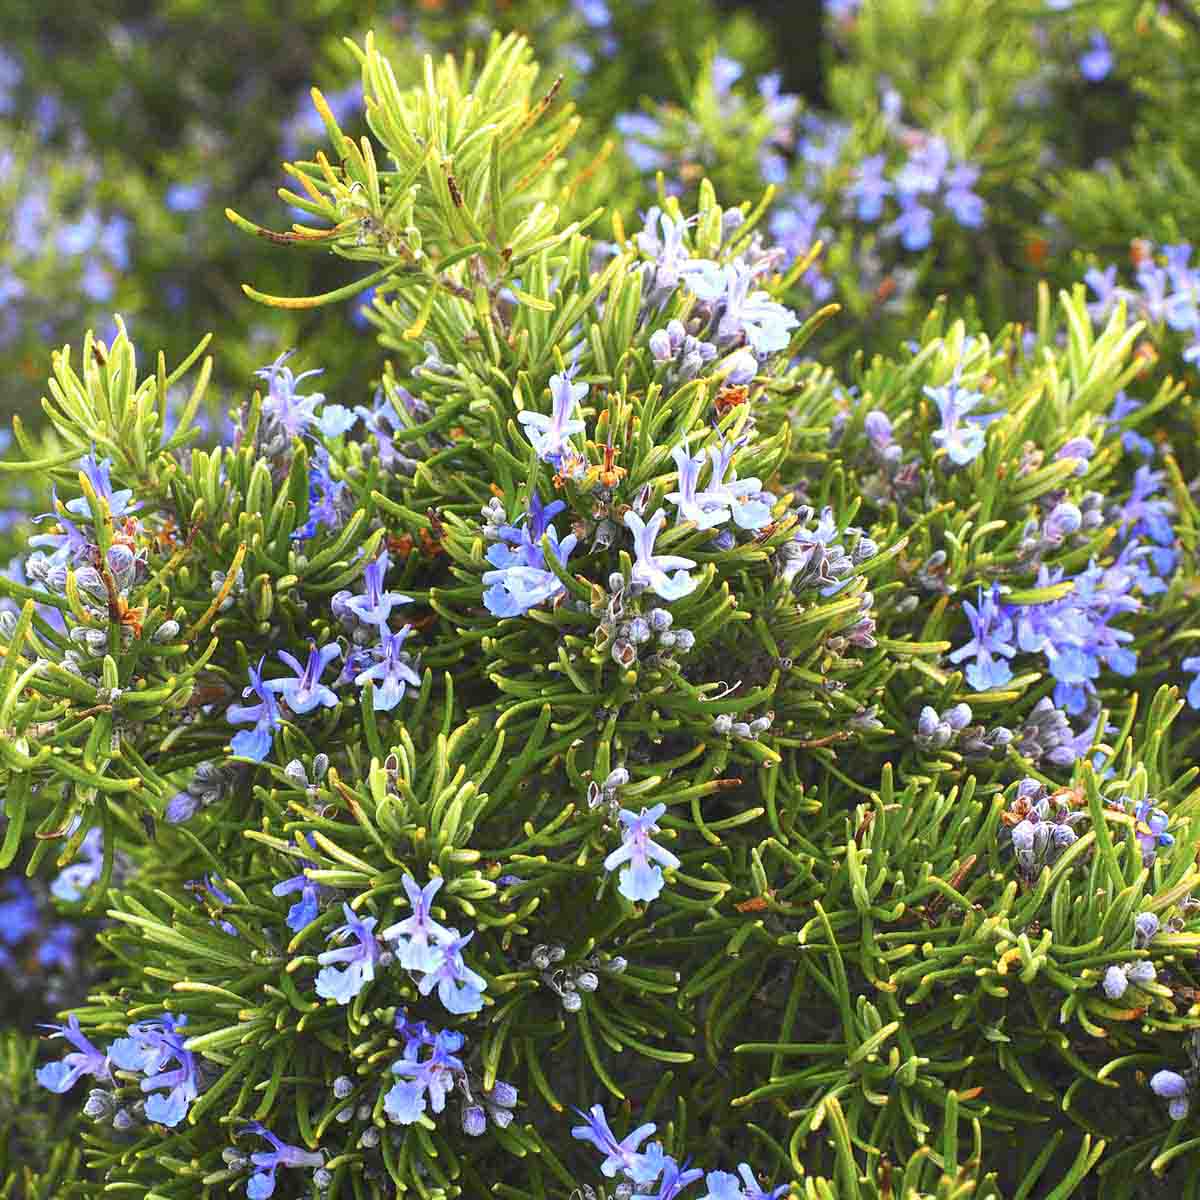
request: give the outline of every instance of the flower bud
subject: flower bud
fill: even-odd
[[[479,1137],[485,1133],[487,1125],[487,1118],[483,1106],[474,1105],[463,1109],[462,1117],[462,1126],[464,1133],[472,1137]]]
[[[333,1092],[336,1098],[340,1099],[344,1099],[349,1096],[354,1089],[353,1081],[347,1076],[343,1075],[336,1078],[333,1082]]]
[[[170,642],[179,636],[181,629],[180,623],[172,618],[162,622],[155,631],[151,638],[153,642],[161,644]]]
[[[649,348],[656,362],[664,363],[675,357],[669,333],[666,329],[661,329],[654,332],[649,338]]]
[[[691,630],[687,629],[674,630],[675,642],[675,649],[680,653],[687,653],[695,646],[695,635]]]
[[[578,1012],[582,1006],[582,1000],[578,993],[572,990],[564,992],[561,999],[563,1007],[566,1011],[571,1013]]]
[[[660,608],[655,608],[650,611],[649,616],[649,620],[651,628],[655,633],[663,633],[670,629],[673,622],[673,616],[668,610]]]
[[[586,992],[593,992],[597,990],[599,982],[598,977],[595,973],[588,971],[584,971],[579,974],[575,980],[576,987],[581,991]]]

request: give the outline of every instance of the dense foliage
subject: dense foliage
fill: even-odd
[[[761,28],[703,6],[585,1],[486,14],[424,6],[335,44],[363,18],[334,2],[297,26],[247,4],[246,31],[208,46],[203,6],[175,2],[118,28],[95,6],[124,87],[73,57],[82,31],[32,17],[5,62],[3,106],[22,133],[5,160],[11,235],[0,268],[14,385],[0,663],[5,1034],[0,1042],[0,1196],[562,1198],[1143,1197],[1200,1195],[1200,802],[1194,364],[1200,356],[1200,270],[1190,264],[1195,15],[1189,4],[844,3],[827,6],[824,96],[790,93]],[[129,310],[53,353],[39,420],[21,397],[42,345],[116,300]],[[181,125],[165,151],[135,130],[162,103]],[[255,101],[299,90],[312,74],[311,121]],[[529,29],[569,77],[539,67],[526,37],[491,25]],[[263,162],[286,156],[282,215]],[[52,38],[69,49],[44,77],[30,73]],[[645,86],[656,50],[674,75]]]

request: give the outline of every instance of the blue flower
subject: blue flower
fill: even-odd
[[[116,492],[112,490],[110,474],[112,464],[111,459],[97,460],[94,451],[80,460],[79,467],[88,480],[97,496],[106,501],[112,517],[116,519],[137,510],[139,506],[131,504],[133,493],[131,489],[123,489]],[[74,515],[91,518],[91,510],[86,496],[70,500],[65,508]]]
[[[330,469],[330,456],[323,446],[319,446],[309,463],[309,515],[305,524],[292,532],[292,539],[302,540],[312,537],[321,526],[337,529],[343,520],[339,508],[339,502],[347,487],[345,481],[333,479]]]
[[[320,677],[328,665],[342,653],[337,643],[329,643],[319,649],[311,642],[307,662],[304,666],[292,655],[286,651],[279,651],[277,657],[294,671],[296,677],[267,681],[264,686],[274,692],[281,694],[291,710],[298,715],[306,714],[318,706],[333,707],[339,702],[336,694],[328,687],[320,683]]]
[[[738,1169],[742,1179],[742,1183],[732,1174],[720,1171],[708,1173],[706,1177],[707,1194],[699,1200],[777,1200],[788,1193],[789,1189],[786,1184],[767,1192],[760,1188],[749,1165],[743,1162]]]
[[[718,323],[716,340],[721,347],[727,349],[745,342],[761,358],[787,349],[791,339],[791,331],[799,326],[799,320],[791,310],[775,301],[762,289],[750,289],[756,277],[756,270],[739,262],[724,266],[723,289],[714,296],[711,282],[707,288],[701,282],[702,276],[689,275],[689,284],[701,299],[724,299],[724,310]]]
[[[949,655],[951,662],[957,663],[974,656],[975,661],[967,668],[965,674],[968,682],[975,691],[985,691],[1008,684],[1012,677],[1012,671],[1005,659],[1013,658],[1017,650],[1013,645],[1013,622],[1001,610],[998,600],[1000,587],[994,583],[986,594],[980,587],[978,608],[968,601],[963,604],[973,633],[972,639]]]
[[[366,565],[364,572],[364,594],[347,596],[343,600],[344,606],[365,624],[385,628],[394,606],[412,603],[412,598],[406,595],[383,591],[384,580],[391,561],[386,550],[380,553],[376,559]]]
[[[1156,453],[1156,447],[1150,440],[1132,430],[1124,430],[1121,438],[1123,448],[1128,452],[1137,453],[1146,458],[1153,458]],[[1114,424],[1123,420],[1137,411],[1142,407],[1141,403],[1127,396],[1124,391],[1119,391],[1115,396],[1113,405],[1108,415],[1108,421]]]
[[[401,457],[395,448],[394,438],[400,427],[395,409],[381,387],[376,393],[372,407],[356,406],[354,411],[363,420],[366,430],[375,437],[378,449],[379,462],[384,471],[390,472],[395,469]],[[406,389],[398,388],[404,397],[408,395]]]
[[[406,874],[402,881],[412,909],[412,915],[386,928],[381,935],[386,941],[400,940],[398,960],[403,968],[427,972],[437,969],[441,958],[441,947],[453,942],[456,934],[432,918],[431,909],[433,898],[445,881],[439,876],[433,876],[422,889],[411,875]]]
[[[924,393],[937,404],[942,426],[931,435],[934,443],[945,450],[950,461],[959,467],[969,464],[981,453],[985,445],[984,427],[987,418],[974,417],[968,422],[964,420],[983,399],[982,394],[963,389],[955,379],[947,384],[939,387],[925,386]]]
[[[1142,854],[1144,866],[1149,867],[1153,865],[1158,849],[1171,847],[1176,839],[1167,832],[1169,819],[1166,813],[1154,807],[1150,799],[1145,799],[1138,804],[1134,813],[1134,829]]]
[[[553,465],[558,471],[562,466],[564,457],[571,448],[567,439],[572,435],[584,431],[586,427],[583,421],[573,416],[577,406],[588,394],[588,384],[572,382],[572,371],[551,376],[552,412],[551,416],[526,410],[518,414],[518,420],[540,459]]]
[[[614,128],[621,137],[623,150],[638,171],[650,172],[668,166],[668,159],[665,153],[649,143],[661,136],[662,130],[658,121],[646,113],[621,113],[614,120]]]
[[[884,228],[883,233],[888,236],[895,236],[899,238],[902,246],[910,252],[916,252],[926,249],[932,240],[933,211],[905,192],[899,196],[900,214]]]
[[[35,546],[40,550],[47,547],[50,552],[46,557],[47,566],[71,566],[91,557],[92,544],[78,526],[59,511],[59,493],[52,491],[55,512],[44,512],[34,518],[34,523],[50,520],[57,522],[52,532],[36,534],[29,539],[29,546]]]
[[[966,228],[977,229],[984,224],[984,203],[980,196],[972,190],[979,177],[979,168],[963,162],[951,170],[946,180],[947,188],[943,198],[944,204],[960,225]]]
[[[47,1025],[43,1027],[54,1031],[51,1036],[64,1038],[76,1049],[57,1062],[45,1064],[36,1071],[37,1082],[43,1087],[55,1093],[61,1094],[71,1089],[82,1076],[87,1075],[106,1081],[111,1079],[108,1056],[97,1049],[82,1032],[77,1018],[71,1014],[66,1025]]]
[[[912,196],[936,192],[949,165],[949,149],[944,139],[937,136],[926,136],[918,144],[905,163],[895,175],[895,183],[903,204],[904,193]]]
[[[103,863],[103,846],[102,833],[100,827],[92,827],[85,836],[79,848],[82,861],[76,861],[59,872],[51,885],[51,894],[63,902],[72,903],[80,901],[89,888],[97,882],[101,875]]]
[[[699,583],[686,573],[697,565],[693,560],[678,555],[654,555],[654,543],[666,520],[665,510],[659,508],[647,523],[631,509],[626,512],[624,522],[634,535],[636,561],[632,573],[633,581],[648,588],[661,598],[670,601],[679,599],[693,592]]]
[[[329,405],[318,415],[317,406],[324,404],[325,398],[320,392],[301,397],[297,390],[303,380],[323,373],[322,369],[314,369],[295,376],[289,367],[283,365],[296,351],[290,350],[283,353],[271,364],[255,372],[256,376],[269,382],[268,394],[262,405],[262,412],[279,424],[290,438],[305,436],[314,427],[327,437],[333,437],[345,432],[357,421],[358,415],[340,405]]]
[[[651,840],[651,835],[660,829],[656,823],[666,810],[666,805],[661,803],[636,814],[628,810],[621,810],[619,816],[624,828],[622,832],[622,845],[608,855],[604,862],[605,869],[610,872],[627,863],[620,872],[618,891],[630,901],[651,901],[659,895],[664,885],[662,869],[658,864],[671,868],[678,868],[681,862],[676,856]]]
[[[1183,671],[1195,674],[1187,693],[1187,702],[1192,709],[1200,709],[1200,656],[1190,656],[1183,659],[1180,665]]]
[[[662,1158],[662,1173],[656,1190],[652,1193],[639,1191],[630,1200],[675,1200],[685,1188],[703,1177],[703,1169],[695,1168],[688,1169],[688,1160],[681,1165],[673,1158],[664,1154]]]
[[[586,1113],[579,1109],[574,1109],[586,1124],[571,1128],[573,1138],[591,1143],[605,1157],[600,1169],[607,1178],[614,1178],[620,1170],[636,1183],[649,1183],[659,1175],[662,1165],[662,1156],[639,1153],[639,1146],[657,1129],[654,1123],[642,1124],[619,1142],[611,1131],[603,1107],[597,1103]]]
[[[744,438],[737,441],[722,440],[718,445],[708,447],[713,470],[708,485],[700,499],[702,503],[719,504],[729,508],[735,524],[741,529],[759,530],[771,522],[771,505],[759,499],[749,499],[762,493],[762,482],[753,476],[739,481],[733,466],[734,454],[747,442]]]
[[[251,1154],[250,1160],[258,1170],[247,1179],[246,1194],[249,1200],[266,1200],[275,1193],[275,1172],[278,1167],[321,1167],[324,1163],[324,1155],[318,1151],[310,1151],[284,1143],[262,1124],[258,1122],[251,1122],[240,1130],[240,1134],[253,1133],[265,1139],[272,1147],[271,1151],[259,1151]]]
[[[1099,322],[1105,320],[1125,295],[1125,290],[1117,286],[1117,266],[1111,265],[1102,271],[1094,266],[1084,274],[1084,282],[1096,295],[1096,301],[1088,303],[1087,310],[1093,321]]]
[[[74,925],[64,922],[59,922],[52,926],[40,940],[37,947],[37,962],[43,969],[50,970],[57,967],[66,972],[74,971],[78,962],[77,946],[80,930]],[[0,951],[0,960],[5,952]]]
[[[319,886],[302,873],[274,885],[271,893],[278,897],[301,892],[300,899],[290,906],[286,919],[287,926],[294,932],[299,932],[317,918],[319,911]]]
[[[461,952],[474,936],[474,932],[461,937],[456,929],[450,929],[453,938],[440,946],[435,966],[424,975],[417,986],[421,995],[428,996],[436,986],[441,1003],[448,1011],[457,1015],[474,1014],[483,1007],[482,993],[487,988],[487,981],[467,966]]]
[[[372,932],[376,923],[376,917],[360,919],[348,904],[342,903],[346,924],[337,928],[330,933],[327,940],[340,940],[352,936],[357,944],[323,952],[317,958],[323,969],[316,976],[316,991],[320,997],[334,1000],[340,1005],[348,1004],[375,977],[375,966],[381,956],[381,950]],[[346,964],[342,970],[331,964]]]
[[[420,688],[421,680],[412,665],[410,655],[403,650],[404,642],[412,631],[412,625],[405,625],[396,633],[383,632],[377,652],[381,655],[380,661],[357,674],[354,681],[358,687],[365,687],[368,682],[374,683],[373,707],[376,712],[391,711],[403,698],[407,687]]]
[[[138,1023],[128,1027],[128,1037],[116,1040],[109,1049],[110,1062],[119,1069],[143,1072],[146,1076],[139,1085],[144,1093],[156,1093],[165,1088],[168,1093],[148,1095],[144,1105],[148,1120],[173,1128],[183,1120],[191,1103],[200,1094],[195,1056],[184,1048],[185,1038],[180,1032],[187,1022],[186,1016],[175,1018],[167,1011],[161,1019]],[[173,1060],[176,1064],[175,1070],[163,1070]]]
[[[250,684],[243,691],[243,697],[256,696],[260,702],[250,706],[234,704],[227,709],[226,720],[231,724],[254,722],[254,730],[242,730],[231,739],[231,747],[235,755],[262,762],[271,751],[275,733],[281,725],[282,720],[274,692],[261,676],[265,657],[260,659],[257,670],[253,665],[249,669]]]
[[[856,216],[858,220],[873,223],[882,216],[885,198],[893,192],[893,185],[885,179],[883,174],[886,166],[886,157],[883,153],[866,157],[855,170],[855,179],[846,190],[845,196],[856,204]]]
[[[456,1055],[464,1043],[462,1035],[454,1031],[444,1030],[429,1039],[422,1037],[410,1037],[401,1059],[392,1064],[392,1073],[403,1076],[403,1081],[395,1083],[384,1098],[384,1109],[391,1120],[405,1125],[415,1123],[425,1111],[427,1098],[433,1112],[439,1113],[444,1110],[446,1098],[453,1088],[456,1075],[465,1074],[464,1064]],[[422,1061],[419,1054],[424,1046],[430,1046],[429,1056]]]
[[[679,489],[666,495],[666,500],[677,506],[680,521],[691,521],[701,530],[713,528],[730,519],[730,510],[709,494],[697,494],[698,479],[706,460],[703,452],[696,457],[692,457],[685,441],[673,449],[671,453],[677,465]]]
[[[1084,79],[1091,83],[1099,83],[1108,77],[1112,70],[1114,62],[1112,51],[1104,34],[1097,30],[1092,33],[1089,40],[1089,48],[1078,58],[1078,64]]]
[[[562,504],[558,502],[542,507],[535,490],[531,499],[531,508],[523,528],[504,526],[500,531],[503,542],[491,545],[486,558],[498,569],[484,573],[482,581],[487,587],[483,596],[484,605],[494,616],[507,617],[520,615],[539,604],[565,594],[565,588],[554,573],[547,569],[541,545],[543,537],[549,538],[553,556],[560,565],[565,564],[577,544],[576,534],[569,534],[560,541],[556,529],[548,523],[550,517],[560,511]]]

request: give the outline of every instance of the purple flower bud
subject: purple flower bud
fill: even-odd
[[[1017,824],[1011,831],[1012,844],[1018,853],[1029,853],[1033,851],[1038,826],[1026,819]]]
[[[684,344],[687,337],[686,329],[681,321],[677,319],[672,319],[668,324],[666,329],[670,342],[672,353],[676,353]]]
[[[932,738],[940,721],[936,712],[931,706],[926,705],[922,709],[918,718],[917,731],[919,736],[925,739]]]
[[[476,1105],[464,1109],[462,1116],[462,1126],[465,1133],[469,1136],[476,1137],[481,1136],[485,1133],[487,1124],[486,1113],[481,1106]]]
[[[656,362],[663,363],[672,359],[674,355],[671,338],[667,330],[661,329],[654,332],[649,338],[649,347]]]
[[[754,379],[758,372],[758,360],[750,350],[742,349],[733,354],[726,360],[729,365],[729,370],[725,377],[726,383],[737,386],[749,384]]]
[[[879,410],[872,410],[865,415],[864,422],[864,430],[869,440],[876,449],[882,451],[892,444],[893,438],[892,423],[885,413]]]
[[[170,824],[182,824],[190,820],[197,810],[200,803],[199,799],[185,791],[177,793],[168,803],[164,813],[165,820]]]
[[[1146,948],[1157,933],[1160,925],[1159,919],[1156,914],[1148,912],[1142,912],[1134,919],[1134,948]]]
[[[1130,966],[1126,973],[1130,982],[1136,985],[1143,985],[1153,982],[1156,977],[1156,970],[1152,962],[1142,961]]]
[[[1046,519],[1044,525],[1045,536],[1053,542],[1058,543],[1068,536],[1078,531],[1082,523],[1082,514],[1076,505],[1068,501],[1064,501],[1055,506]]]
[[[960,731],[971,721],[972,711],[968,704],[963,702],[953,706],[942,715],[942,720],[949,725],[954,731]]]
[[[1108,999],[1116,1001],[1123,996],[1128,986],[1128,980],[1124,971],[1120,966],[1113,964],[1108,967],[1103,979],[1103,989]]]
[[[1187,1082],[1181,1074],[1168,1070],[1160,1070],[1150,1079],[1150,1086],[1153,1092],[1161,1098],[1171,1099],[1185,1095],[1189,1089]]]

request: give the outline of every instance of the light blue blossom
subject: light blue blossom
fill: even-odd
[[[887,157],[881,153],[866,157],[855,170],[855,178],[846,190],[846,197],[855,203],[855,214],[858,220],[873,223],[882,216],[885,198],[893,192],[893,185],[884,178]]]
[[[630,1200],[675,1200],[684,1189],[703,1177],[704,1173],[702,1169],[690,1168],[687,1160],[681,1165],[673,1157],[663,1154],[661,1176],[653,1192],[640,1191],[633,1196]]]
[[[882,230],[885,235],[898,237],[902,246],[910,252],[916,252],[926,249],[932,240],[933,211],[909,194],[903,193],[899,196],[900,214]]]
[[[368,682],[374,685],[372,704],[375,711],[383,712],[392,710],[403,698],[408,687],[420,688],[421,680],[414,668],[409,654],[403,650],[404,643],[412,631],[412,625],[405,625],[396,633],[382,632],[379,646],[375,652],[380,656],[378,662],[356,675],[354,682],[358,687],[365,687]]]
[[[89,829],[77,851],[81,858],[61,870],[51,884],[51,894],[65,903],[78,903],[87,891],[100,879],[103,863],[103,843],[101,830],[99,826]]]
[[[973,229],[980,228],[984,222],[985,205],[981,197],[972,190],[980,175],[979,167],[962,162],[950,171],[946,180],[947,187],[943,197],[943,202],[960,226]]]
[[[708,1173],[705,1181],[709,1192],[699,1200],[777,1200],[788,1193],[789,1187],[785,1184],[767,1192],[760,1188],[749,1165],[743,1162],[738,1169],[741,1179],[740,1184],[737,1177],[730,1173],[718,1171]]]
[[[762,482],[754,476],[739,480],[733,465],[734,454],[745,444],[746,438],[735,441],[722,440],[718,445],[708,447],[713,471],[702,498],[702,502],[717,503],[728,507],[737,527],[748,530],[759,530],[771,522],[771,505],[761,500],[751,498],[762,493]]]
[[[344,597],[344,607],[365,624],[386,627],[394,606],[412,603],[412,597],[384,590],[384,580],[391,561],[385,549],[364,568],[364,594]]]
[[[1190,1104],[1190,1086],[1187,1079],[1178,1073],[1170,1070],[1159,1070],[1150,1079],[1149,1086],[1156,1096],[1169,1100],[1168,1111],[1172,1120],[1181,1120],[1188,1115]]]
[[[577,544],[577,537],[573,532],[561,540],[548,518],[562,509],[562,501],[542,506],[535,490],[531,499],[530,511],[519,529],[506,525],[499,530],[503,541],[490,546],[486,557],[497,569],[485,573],[481,580],[487,586],[482,599],[489,612],[498,617],[508,617],[520,615],[539,604],[565,594],[565,587],[546,565],[541,543],[544,537],[549,539],[552,554],[560,565],[565,564]]]
[[[349,904],[343,903],[343,911],[347,922],[330,933],[327,939],[335,941],[353,937],[356,944],[322,952],[317,961],[323,968],[316,977],[316,991],[320,997],[334,1000],[340,1005],[348,1004],[375,976],[375,967],[381,955],[380,947],[372,932],[377,919],[373,917],[359,918]],[[332,964],[346,964],[340,968]]]
[[[335,643],[329,643],[319,649],[311,642],[307,663],[303,665],[287,651],[278,651],[278,657],[295,672],[295,677],[268,681],[264,686],[272,691],[281,694],[291,710],[298,715],[306,714],[318,706],[333,707],[338,703],[338,698],[332,690],[320,682],[320,677],[328,665],[341,654],[341,648]]]
[[[231,747],[234,754],[262,762],[271,751],[275,734],[282,722],[278,704],[271,686],[263,680],[262,673],[265,656],[260,661],[257,668],[249,667],[250,684],[243,691],[243,697],[256,696],[260,702],[251,706],[233,704],[226,710],[226,720],[231,724],[254,722],[254,730],[242,730],[231,739]]]
[[[432,918],[431,909],[433,898],[444,883],[442,877],[434,875],[422,889],[411,875],[405,874],[402,882],[412,908],[412,915],[382,930],[381,938],[390,941],[399,940],[398,954],[400,965],[407,969],[429,972],[438,967],[442,953],[441,948],[455,941],[455,933]]]
[[[1191,673],[1195,676],[1190,683],[1187,693],[1187,702],[1192,709],[1200,709],[1200,656],[1189,656],[1182,660],[1180,666],[1183,671]]]
[[[654,543],[666,520],[665,510],[659,508],[647,523],[631,509],[626,512],[624,522],[634,535],[636,560],[632,572],[633,581],[648,588],[661,598],[670,601],[679,599],[693,592],[699,583],[686,573],[697,565],[694,560],[674,555],[654,555]]]
[[[316,408],[325,403],[325,397],[320,392],[301,397],[297,390],[302,381],[324,373],[319,368],[296,375],[284,364],[296,351],[284,351],[272,364],[255,372],[256,376],[268,382],[268,394],[261,404],[263,413],[278,424],[289,437],[303,437],[315,428],[325,436],[333,437],[345,432],[359,419],[356,413],[339,404],[327,405],[319,415]]]
[[[187,1023],[186,1015],[176,1018],[164,1011],[163,1018],[129,1025],[127,1037],[115,1041],[109,1049],[110,1062],[119,1069],[144,1073],[146,1077],[140,1083],[141,1090],[148,1095],[144,1105],[148,1120],[173,1128],[182,1122],[192,1101],[200,1094],[196,1057],[184,1047],[186,1039],[181,1031]],[[176,1064],[175,1070],[163,1070],[173,1060]],[[163,1088],[168,1089],[165,1095],[157,1094]]]
[[[385,1112],[392,1121],[406,1125],[415,1123],[425,1111],[427,1103],[434,1113],[443,1112],[447,1097],[453,1089],[456,1076],[465,1073],[464,1065],[456,1055],[464,1043],[463,1036],[455,1031],[442,1030],[430,1040],[423,1037],[413,1037],[408,1040],[401,1059],[393,1063],[391,1072],[404,1077],[387,1092],[384,1101]],[[429,1056],[422,1061],[419,1055],[425,1046],[429,1047]]]
[[[569,437],[585,430],[585,422],[573,416],[579,403],[588,395],[588,384],[572,382],[572,371],[551,376],[552,414],[548,415],[524,410],[518,416],[518,420],[541,460],[552,464],[558,470],[563,464],[564,457],[570,450]]]
[[[305,524],[294,530],[291,536],[295,540],[304,540],[313,536],[320,527],[335,529],[342,523],[342,515],[339,509],[339,501],[348,487],[344,480],[334,480],[331,471],[331,459],[327,450],[319,445],[308,464],[309,484],[309,514]]]
[[[703,452],[693,458],[687,445],[684,441],[670,452],[677,466],[679,490],[666,494],[666,500],[676,506],[680,521],[693,521],[699,530],[712,529],[730,519],[730,510],[710,495],[697,493],[698,478],[706,460]]]
[[[85,1075],[107,1081],[111,1079],[108,1056],[96,1048],[82,1032],[77,1018],[71,1013],[66,1025],[51,1024],[42,1027],[53,1031],[51,1037],[62,1037],[75,1049],[58,1061],[45,1064],[36,1071],[37,1083],[54,1093],[62,1094],[70,1090],[79,1079]]]
[[[281,897],[300,891],[300,899],[290,906],[286,919],[287,926],[294,932],[299,932],[317,918],[319,911],[319,886],[302,873],[273,885],[272,894]]]
[[[457,1015],[474,1014],[483,1007],[482,994],[487,986],[487,980],[466,965],[461,950],[474,938],[474,931],[461,937],[456,929],[449,929],[453,939],[440,945],[436,965],[423,976],[418,985],[419,994],[427,996],[436,988],[442,1004],[448,1011]]]
[[[266,1200],[275,1193],[275,1172],[278,1167],[321,1167],[324,1163],[324,1154],[318,1151],[309,1151],[283,1142],[259,1122],[251,1122],[240,1130],[242,1134],[253,1133],[265,1139],[272,1147],[272,1151],[260,1151],[252,1153],[250,1157],[251,1162],[258,1170],[247,1179],[246,1194],[249,1200]]]
[[[1013,621],[1002,612],[999,602],[999,586],[995,584],[985,593],[980,587],[978,608],[968,601],[963,603],[973,635],[972,639],[949,655],[951,662],[958,663],[971,656],[976,660],[966,668],[965,674],[968,682],[975,691],[984,691],[1003,686],[1011,680],[1013,672],[1005,660],[1015,656]]]
[[[586,1113],[579,1109],[574,1109],[586,1124],[571,1128],[573,1138],[591,1143],[605,1157],[600,1169],[607,1178],[615,1178],[619,1171],[637,1183],[649,1183],[660,1174],[662,1166],[661,1152],[655,1155],[639,1153],[639,1147],[657,1129],[654,1123],[642,1124],[618,1142],[609,1125],[603,1107],[597,1103]]]
[[[757,275],[755,269],[739,262],[727,264],[724,269],[722,290],[714,295],[713,281],[702,283],[703,276],[689,274],[689,284],[701,299],[724,299],[724,308],[717,327],[717,344],[726,349],[745,342],[761,358],[787,349],[791,338],[791,331],[799,326],[799,320],[791,310],[773,300],[763,289],[751,289]]]
[[[134,492],[129,488],[113,492],[110,475],[112,464],[111,459],[97,460],[94,451],[80,460],[79,466],[98,497],[106,502],[113,518],[118,519],[137,510],[140,506],[131,503]],[[75,515],[90,518],[92,514],[88,499],[85,495],[67,502],[66,510]]]
[[[939,387],[925,386],[924,393],[936,404],[942,423],[941,428],[933,432],[932,441],[944,450],[949,460],[957,466],[967,465],[980,455],[985,445],[984,426],[988,423],[987,418],[975,417],[966,419],[983,399],[982,394],[962,388],[955,379]]]
[[[60,504],[55,490],[52,490],[53,511],[33,517],[34,524],[48,519],[57,522],[50,532],[35,535],[28,539],[28,545],[44,552],[50,550],[44,559],[49,567],[72,566],[90,557],[93,545],[79,528],[59,510]]]
[[[665,883],[661,865],[674,869],[680,866],[680,860],[672,853],[650,839],[660,829],[656,823],[666,810],[666,805],[661,803],[636,814],[628,810],[621,810],[619,816],[623,826],[622,845],[610,853],[604,861],[605,870],[610,872],[625,863],[619,877],[618,891],[630,901],[651,901],[659,895]]]
[[[1091,83],[1099,83],[1108,77],[1113,68],[1114,58],[1107,39],[1100,30],[1092,31],[1089,41],[1089,48],[1078,58],[1078,64],[1084,79]]]

